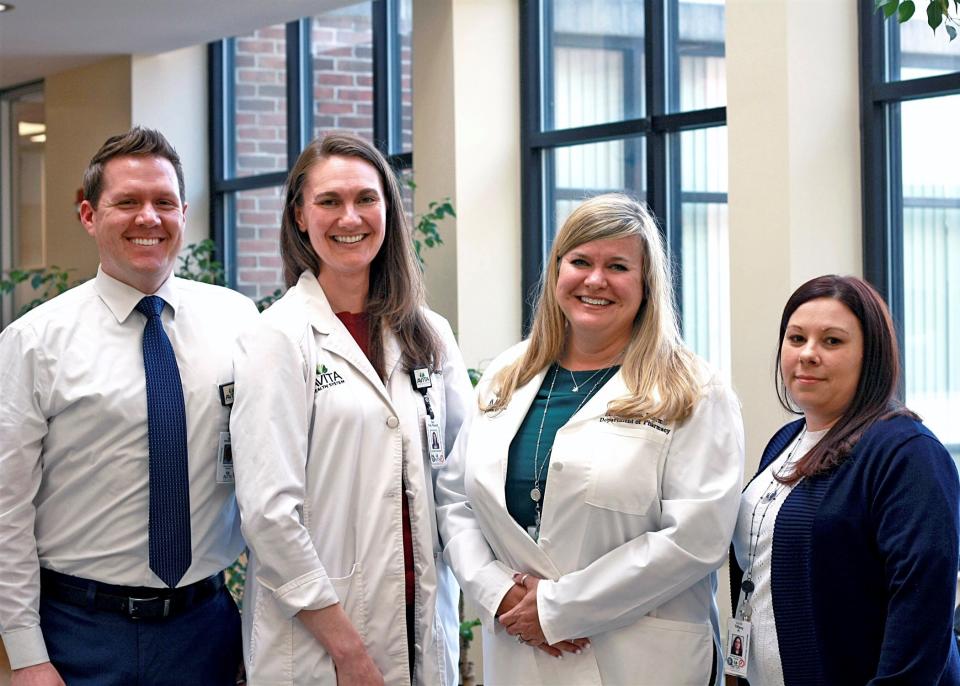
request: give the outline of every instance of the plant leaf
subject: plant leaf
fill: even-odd
[[[957,31],[954,27],[950,25],[946,25],[945,28],[949,37],[949,40],[952,41],[957,37]]]
[[[941,25],[943,18],[942,8],[937,0],[930,0],[926,10],[928,23],[935,34],[937,28]]]
[[[890,18],[897,10],[899,0],[889,0],[886,4],[882,5],[882,10],[886,19]]]
[[[904,0],[904,2],[899,6],[897,19],[899,23],[905,23],[912,17],[916,10],[913,0]]]

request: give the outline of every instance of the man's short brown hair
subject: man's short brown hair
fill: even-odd
[[[95,209],[103,189],[103,170],[107,163],[114,158],[126,156],[158,156],[166,159],[173,165],[177,178],[181,204],[185,203],[185,186],[182,165],[179,155],[166,138],[157,130],[140,127],[136,127],[125,133],[109,138],[92,158],[83,176],[83,189],[84,197]]]

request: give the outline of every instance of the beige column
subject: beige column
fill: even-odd
[[[731,291],[732,380],[743,404],[747,441],[747,473],[752,476],[765,443],[787,416],[778,406],[772,383],[780,313],[789,294],[805,280],[824,273],[858,274],[862,273],[857,27],[857,4],[824,0],[726,0],[726,43],[728,94],[730,263]]]
[[[437,0],[415,6],[413,39],[414,177],[417,184],[415,210],[422,213],[429,201],[450,197],[458,214],[456,222],[445,222],[441,228],[444,246],[427,252],[426,280],[431,307],[448,317],[456,331],[468,365],[476,368],[521,338],[520,263],[519,92],[518,9],[516,0]]]

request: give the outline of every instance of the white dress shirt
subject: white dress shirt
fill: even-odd
[[[746,571],[750,568],[750,549],[753,544],[752,580],[756,586],[749,600],[752,608],[749,660],[747,678],[750,684],[757,686],[785,686],[774,615],[771,580],[771,560],[774,528],[777,517],[782,505],[796,484],[789,485],[777,483],[773,475],[788,476],[792,471],[792,466],[813,449],[826,434],[828,429],[818,431],[806,431],[789,445],[763,472],[757,475],[743,492],[733,542],[739,566]],[[769,504],[760,501],[764,494],[777,494]]]
[[[150,570],[148,549],[149,463],[147,408],[142,343],[145,317],[133,309],[145,295],[100,271],[95,277],[14,321],[0,335],[0,631],[13,669],[48,661],[39,622],[40,567],[106,583],[131,586],[164,587],[163,582]],[[256,308],[244,295],[222,288],[172,277],[155,293],[167,303],[161,317],[178,362],[186,409],[190,489],[192,563],[179,585],[188,585],[217,572],[233,562],[242,549],[233,483],[216,483],[219,434],[228,430],[229,408],[221,403],[219,386],[232,382],[231,347],[238,331],[256,319]]]

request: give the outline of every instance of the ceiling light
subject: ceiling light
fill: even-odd
[[[30,136],[29,141],[36,143],[42,143],[46,141],[46,134],[38,134],[36,135]]]
[[[14,9],[14,5],[5,3],[0,3],[0,13],[8,11],[12,11]]]
[[[45,123],[36,123],[24,121],[20,121],[18,124],[18,134],[23,137],[45,133]]]

